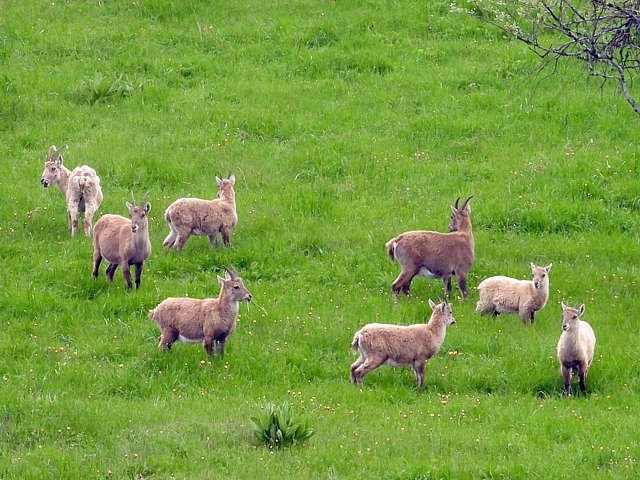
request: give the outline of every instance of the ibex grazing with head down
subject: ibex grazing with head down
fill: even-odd
[[[131,264],[136,266],[135,279],[136,289],[140,286],[143,263],[151,255],[151,244],[149,239],[148,222],[148,215],[151,205],[146,201],[149,191],[143,197],[139,205],[136,205],[133,193],[131,193],[132,203],[126,202],[130,217],[129,219],[119,215],[105,214],[97,221],[94,229],[93,242],[94,249],[93,258],[94,263],[93,276],[97,278],[101,262],[104,257],[109,263],[106,272],[107,280],[111,283],[118,265],[122,265],[123,274],[128,288],[132,287],[130,268]]]
[[[218,280],[221,285],[220,293],[218,298],[197,299],[180,297],[166,299],[149,312],[149,318],[156,321],[161,332],[158,348],[162,350],[170,350],[173,343],[178,340],[189,342],[202,342],[205,349],[210,356],[217,352],[223,355],[225,343],[228,337],[235,330],[238,314],[240,301],[251,301],[252,296],[245,287],[242,280],[233,269],[227,269],[224,278],[217,276]]]
[[[449,225],[449,233],[445,233],[430,231],[411,231],[403,233],[387,242],[386,246],[389,257],[399,262],[402,268],[401,272],[392,285],[393,296],[397,299],[398,294],[401,290],[409,297],[411,281],[417,275],[423,276],[427,278],[442,278],[447,296],[451,293],[451,276],[456,276],[463,299],[467,297],[467,289],[466,285],[467,273],[474,261],[474,239],[470,219],[469,196],[458,209],[459,197],[451,208],[452,213]]]
[[[163,246],[168,249],[175,245],[176,251],[181,251],[188,238],[192,235],[207,235],[211,246],[215,247],[217,243],[217,233],[221,234],[224,245],[229,245],[232,229],[236,226],[238,219],[236,211],[235,193],[234,189],[235,177],[232,173],[227,180],[216,177],[218,188],[217,198],[210,200],[206,200],[195,198],[181,198],[172,203],[165,212],[165,219],[171,230],[163,242]]]
[[[47,153],[43,173],[41,177],[41,184],[45,189],[51,185],[57,185],[67,202],[69,226],[72,236],[77,232],[78,212],[84,212],[84,234],[90,237],[92,229],[92,219],[103,199],[99,178],[94,169],[86,165],[80,166],[71,171],[63,165],[63,157],[61,153],[68,145],[63,145],[58,149],[52,144]]]

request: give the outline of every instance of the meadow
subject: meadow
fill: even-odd
[[[637,424],[640,342],[636,301],[640,279],[638,118],[613,86],[589,77],[579,64],[561,63],[556,74],[535,74],[539,60],[522,45],[476,19],[450,12],[450,2],[318,1],[75,1],[0,0],[0,147],[5,172],[0,187],[0,312],[0,479],[373,478],[408,480],[476,478],[632,478],[640,474]],[[384,242],[407,229],[446,230],[452,202],[470,194],[476,258],[469,277],[469,299],[461,300],[454,278],[453,324],[440,353],[426,364],[425,389],[417,389],[411,368],[381,367],[367,376],[362,387],[349,384],[349,367],[356,357],[349,345],[354,332],[366,322],[419,323],[430,317],[428,301],[442,295],[441,281],[415,278],[411,298],[393,302],[390,286],[400,267],[387,259]],[[69,235],[63,195],[38,184],[48,146],[64,144],[66,166],[89,164],[100,174],[105,198],[99,212],[126,215],[125,201],[149,191],[152,252],[138,290],[127,291],[119,269],[112,284],[92,278],[91,239]],[[217,296],[217,276],[227,264],[236,267],[255,301],[241,305],[239,322],[221,357],[208,358],[200,345],[176,344],[170,353],[157,350],[158,329],[146,312],[168,296]],[[214,198],[216,177],[235,173],[239,222],[229,247],[212,249],[204,237],[192,237],[180,254],[161,250],[168,229],[162,213],[174,199],[186,196]],[[484,277],[499,274],[528,279],[530,262],[552,264],[549,303],[527,327],[514,314],[483,318],[475,313],[476,286]],[[564,398],[555,348],[561,331],[561,302],[586,304],[585,316],[597,335],[596,355],[587,380],[587,393]],[[287,404],[317,432],[306,443],[276,452],[255,442],[251,418],[269,404]]]

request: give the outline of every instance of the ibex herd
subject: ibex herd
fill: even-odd
[[[401,265],[400,273],[391,286],[393,298],[397,301],[400,291],[409,297],[412,279],[417,276],[442,279],[445,299],[436,305],[429,299],[432,312],[429,323],[405,326],[378,323],[366,325],[354,335],[351,346],[361,354],[351,368],[352,383],[361,383],[365,375],[382,364],[413,366],[418,386],[423,387],[425,362],[437,353],[444,341],[447,326],[455,322],[448,299],[451,293],[451,278],[455,276],[463,301],[468,296],[467,275],[475,260],[474,239],[470,217],[470,195],[459,205],[459,197],[451,207],[451,218],[447,232],[416,230],[400,234],[386,243],[387,255]],[[76,235],[79,212],[84,212],[84,234],[93,237],[93,277],[97,278],[102,260],[107,260],[106,276],[109,283],[113,281],[116,269],[121,266],[127,289],[132,289],[131,267],[135,266],[135,287],[139,289],[144,262],[151,256],[148,215],[151,209],[147,191],[138,204],[131,192],[131,202],[126,202],[129,218],[113,214],[104,214],[92,227],[92,219],[103,200],[99,177],[94,169],[85,165],[70,170],[63,165],[62,152],[68,145],[57,148],[53,145],[48,149],[41,181],[42,187],[57,185],[66,200],[70,232]],[[235,270],[228,267],[224,277],[217,277],[221,287],[219,297],[206,299],[180,298],[167,298],[149,312],[149,317],[157,322],[161,334],[158,347],[162,350],[169,350],[175,341],[201,342],[209,355],[224,353],[225,342],[236,326],[240,301],[251,301],[252,296]],[[217,235],[221,234],[223,245],[229,245],[232,231],[238,222],[234,187],[235,175],[224,179],[216,177],[218,192],[215,199],[179,198],[166,209],[164,216],[170,230],[163,243],[163,248],[181,251],[191,235],[206,235],[212,247],[217,246]],[[531,263],[533,281],[527,281],[501,276],[487,278],[477,286],[480,293],[476,311],[481,314],[518,313],[524,322],[533,322],[535,313],[545,307],[549,294],[549,271],[553,264],[543,267]],[[580,319],[585,307],[571,308],[563,304],[563,330],[557,350],[564,380],[564,395],[570,394],[571,370],[578,369],[581,389],[584,393],[587,372],[593,358],[595,336],[589,324]]]

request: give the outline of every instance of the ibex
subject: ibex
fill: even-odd
[[[562,302],[562,333],[557,344],[557,356],[559,361],[564,382],[563,395],[568,396],[571,391],[571,379],[573,370],[577,370],[579,377],[579,386],[582,393],[586,391],[586,378],[593,359],[596,339],[593,329],[588,322],[580,319],[585,310],[584,304],[579,307],[569,307]]]
[[[245,287],[242,280],[233,269],[227,269],[224,278],[218,276],[218,281],[221,285],[220,293],[218,298],[197,299],[180,297],[166,299],[149,312],[149,318],[156,321],[161,332],[158,348],[162,350],[170,350],[173,343],[178,340],[189,342],[202,342],[206,352],[210,355],[217,353],[224,354],[224,348],[227,338],[235,330],[239,308],[239,301],[251,301],[252,296]]]
[[[424,384],[424,370],[426,361],[439,351],[445,339],[446,327],[455,322],[450,305],[445,301],[437,305],[429,298],[429,304],[432,309],[432,313],[428,324],[398,325],[373,323],[365,326],[355,334],[351,344],[352,349],[360,351],[360,356],[351,366],[351,383],[361,383],[365,375],[382,364],[393,365],[408,365],[413,367],[418,386],[422,388]]]
[[[537,311],[541,310],[546,304],[549,294],[549,274],[552,264],[545,266],[537,266],[531,261],[532,280],[521,280],[503,276],[495,276],[485,279],[478,285],[479,297],[476,307],[476,312],[483,314],[491,313],[495,315],[502,313],[518,313],[523,322],[533,322]]]
[[[451,207],[451,220],[449,224],[449,233],[445,233],[430,231],[411,231],[403,233],[387,242],[386,246],[388,254],[391,260],[397,260],[403,269],[392,285],[393,296],[397,299],[398,294],[401,290],[409,297],[411,281],[417,275],[423,276],[427,278],[442,278],[445,288],[445,295],[449,296],[451,289],[451,276],[456,276],[463,299],[467,297],[467,273],[474,261],[474,239],[470,219],[470,206],[468,202],[473,196],[469,196],[458,209],[459,197]]]
[[[122,271],[128,289],[132,288],[130,269],[131,264],[136,266],[135,279],[136,289],[140,286],[143,265],[145,261],[151,254],[151,244],[149,239],[148,222],[148,214],[152,205],[146,201],[149,191],[143,197],[139,205],[136,205],[133,193],[131,193],[132,203],[125,202],[131,219],[119,215],[105,214],[97,221],[94,229],[93,244],[94,249],[93,258],[94,263],[93,276],[97,278],[101,262],[104,257],[109,263],[106,272],[107,281],[112,282],[117,266],[122,264]]]
[[[48,150],[45,160],[44,170],[40,180],[42,185],[45,189],[51,185],[57,185],[67,202],[67,206],[69,226],[72,235],[76,235],[78,220],[78,212],[84,212],[84,234],[90,237],[92,229],[92,219],[94,214],[98,209],[103,199],[99,178],[94,169],[86,165],[80,166],[71,171],[63,165],[63,157],[61,153],[68,145],[64,145],[58,149],[53,144]]]
[[[217,198],[210,200],[206,200],[195,198],[181,198],[172,203],[165,211],[165,219],[171,231],[163,242],[163,246],[168,249],[175,245],[176,251],[181,251],[184,245],[191,235],[207,235],[211,246],[215,247],[217,243],[217,234],[221,233],[223,245],[229,245],[232,231],[238,220],[236,209],[234,185],[235,177],[232,173],[227,180],[216,177],[218,188]]]

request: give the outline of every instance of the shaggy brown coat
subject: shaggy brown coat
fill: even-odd
[[[451,291],[451,276],[456,276],[463,299],[467,297],[467,289],[466,285],[467,273],[474,261],[474,239],[470,219],[470,207],[468,203],[472,197],[468,197],[458,210],[458,200],[451,207],[452,214],[448,233],[429,231],[409,231],[389,240],[386,244],[387,251],[391,260],[397,260],[403,269],[392,285],[393,296],[397,299],[398,294],[401,290],[409,297],[411,280],[417,275],[423,276],[427,278],[442,278],[447,297]]]
[[[132,288],[130,269],[131,264],[136,266],[135,279],[136,289],[140,286],[144,261],[151,255],[151,244],[149,239],[148,222],[148,213],[151,208],[150,202],[145,203],[148,192],[143,197],[140,205],[136,206],[132,195],[133,204],[126,202],[131,219],[128,219],[119,215],[107,214],[102,216],[95,225],[93,239],[93,260],[94,264],[93,273],[95,279],[99,273],[99,268],[103,258],[109,262],[106,272],[107,280],[112,283],[117,266],[121,265],[127,288]]]
[[[92,231],[92,218],[102,202],[103,196],[100,184],[100,180],[94,169],[86,165],[76,167],[72,172],[62,164],[64,160],[61,151],[68,146],[64,145],[59,149],[52,145],[47,154],[43,173],[41,177],[41,184],[45,188],[56,184],[66,200],[67,204],[69,226],[72,236],[76,234],[78,221],[78,212],[84,212],[83,229],[86,236],[90,236]]]
[[[563,395],[568,396],[571,391],[571,379],[573,370],[577,370],[579,377],[579,384],[580,390],[584,393],[586,389],[586,379],[590,365],[593,359],[596,341],[596,337],[592,328],[588,322],[581,320],[581,317],[584,312],[585,308],[584,304],[577,308],[568,307],[562,302],[563,331],[559,339],[557,347],[557,356],[559,361],[564,382]]]
[[[495,276],[485,279],[478,285],[479,297],[476,307],[476,312],[483,314],[517,313],[525,323],[534,321],[535,313],[545,307],[549,294],[549,272],[553,264],[544,267],[537,266],[531,262],[532,280],[520,280],[504,276]]]
[[[436,305],[429,299],[429,304],[433,310],[429,322],[425,324],[418,324],[406,326],[374,323],[366,325],[355,334],[351,344],[352,349],[360,351],[360,356],[351,366],[351,382],[356,383],[362,383],[364,375],[383,364],[392,365],[409,365],[413,367],[419,389],[424,386],[424,370],[426,361],[439,351],[444,341],[446,332],[446,326],[455,322],[450,305],[446,301]]]
[[[252,296],[245,287],[241,278],[231,271],[227,271],[224,278],[217,276],[222,287],[218,298],[198,299],[179,297],[171,297],[166,299],[149,312],[149,318],[156,321],[161,332],[158,348],[170,350],[173,343],[178,340],[189,342],[202,342],[205,349],[210,356],[216,353],[224,354],[224,348],[227,338],[234,330],[236,326],[240,301],[251,301]]]
[[[176,251],[181,251],[184,245],[191,235],[207,235],[212,248],[217,245],[217,234],[221,233],[223,245],[229,245],[232,231],[238,220],[236,208],[234,185],[236,180],[233,174],[227,179],[221,179],[217,176],[218,192],[217,198],[210,200],[206,200],[194,198],[181,198],[172,203],[165,212],[165,220],[170,228],[170,232],[163,242],[163,247],[167,249],[175,247]]]

